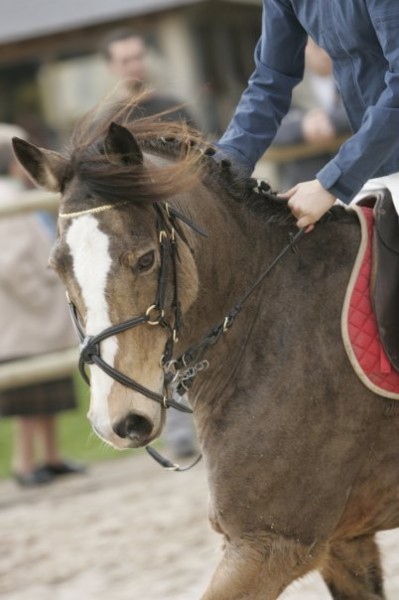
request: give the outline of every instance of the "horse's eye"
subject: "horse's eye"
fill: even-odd
[[[136,264],[136,270],[139,272],[143,272],[150,269],[153,265],[155,260],[155,254],[153,250],[152,250],[141,256],[138,260]]]

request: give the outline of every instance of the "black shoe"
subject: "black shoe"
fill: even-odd
[[[54,475],[50,472],[40,468],[28,473],[13,473],[13,478],[20,486],[25,487],[32,487],[37,485],[41,485],[49,483],[54,479]]]
[[[86,472],[86,466],[69,461],[63,461],[56,464],[45,464],[41,469],[45,472],[49,473],[52,477],[56,477],[71,474],[82,474]]]

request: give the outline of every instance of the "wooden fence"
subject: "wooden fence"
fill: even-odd
[[[325,153],[330,154],[336,153],[342,144],[347,140],[349,135],[345,134],[336,137],[333,139],[325,142],[313,143],[301,143],[289,145],[273,146],[269,148],[261,160],[278,164],[282,164],[298,160],[315,157]]]
[[[60,198],[59,194],[50,193],[39,190],[29,190],[20,194],[19,197],[11,202],[0,202],[0,217],[9,216],[31,211],[42,210],[53,212],[57,212]]]

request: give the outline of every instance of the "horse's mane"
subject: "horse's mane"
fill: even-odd
[[[261,185],[254,179],[240,176],[228,160],[216,161],[211,158],[215,151],[199,132],[183,122],[170,122],[164,118],[177,107],[155,116],[132,119],[142,98],[135,103],[113,103],[109,106],[101,105],[89,113],[78,123],[73,134],[69,151],[73,171],[81,180],[89,196],[115,203],[125,199],[135,202],[162,202],[177,194],[188,190],[201,180],[217,194],[226,194],[269,222],[280,224],[294,221],[286,202],[278,197],[264,181]],[[145,168],[141,165],[122,165],[103,150],[105,137],[112,122],[125,126],[135,137],[142,150],[150,155]],[[348,213],[339,207],[334,207],[324,219],[344,219]],[[151,154],[173,160],[161,165],[151,162]]]

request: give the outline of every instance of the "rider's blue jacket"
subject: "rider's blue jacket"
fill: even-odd
[[[334,75],[354,132],[353,136],[342,145],[337,155],[316,175],[324,187],[345,202],[349,202],[368,178],[399,172],[399,0],[263,0],[262,34],[255,51],[255,70],[239,103],[232,121],[217,145],[248,173],[252,171],[256,162],[272,142],[281,121],[289,108],[292,89],[302,79],[304,67],[304,50],[308,34],[331,56],[334,66]]]

